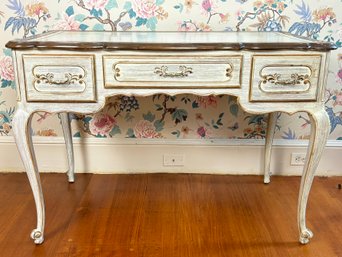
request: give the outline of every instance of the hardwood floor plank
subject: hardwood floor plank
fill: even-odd
[[[35,210],[32,194],[25,174],[0,174],[0,205],[4,207],[0,209],[0,257],[56,256],[61,257],[95,257],[99,256],[132,257],[179,257],[225,256],[244,257],[341,257],[342,234],[342,192],[336,185],[342,181],[341,177],[315,179],[308,206],[308,226],[313,229],[315,236],[308,245],[303,246],[298,243],[298,234],[296,221],[298,192],[300,177],[272,177],[272,182],[268,185],[264,185],[261,176],[225,176],[182,174],[103,175],[94,175],[78,174],[75,184],[69,184],[63,174],[41,174],[47,210],[46,231],[46,240],[43,245],[35,246],[28,236],[35,224]]]

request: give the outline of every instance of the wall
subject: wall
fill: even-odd
[[[130,1],[108,0],[81,0],[71,1],[67,0],[47,1],[2,0],[0,4],[0,28],[1,32],[0,45],[2,52],[0,56],[0,136],[11,136],[11,121],[15,109],[16,93],[13,78],[11,55],[10,51],[4,48],[5,43],[12,38],[21,38],[54,29],[77,30],[113,30],[180,31],[234,31],[238,28],[242,30],[263,31],[276,31],[281,30],[335,43],[340,48],[332,52],[326,96],[326,109],[333,124],[329,140],[342,140],[342,0],[284,0],[264,0],[260,1],[244,0],[179,0],[175,1],[153,0],[134,0]],[[211,139],[235,139],[264,138],[265,134],[266,117],[244,113],[239,107],[234,98],[226,96],[218,96],[200,97],[192,95],[178,95],[174,97],[161,95],[142,98],[117,96],[110,99],[102,112],[92,116],[73,116],[72,126],[74,137],[90,137],[137,138],[190,139],[194,140]],[[310,125],[306,113],[298,113],[290,117],[284,114],[279,117],[276,138],[291,139],[305,139],[309,137]],[[41,112],[35,115],[32,134],[39,136],[62,136],[58,116]]]

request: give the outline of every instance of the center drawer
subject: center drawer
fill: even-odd
[[[222,55],[218,56],[190,55],[168,55],[158,54],[145,56],[137,55],[109,55],[103,56],[104,74],[106,88],[119,88],[123,87],[130,88],[134,87],[173,88],[199,88],[203,87],[229,88],[240,87],[241,81],[241,74],[242,56],[238,55]]]

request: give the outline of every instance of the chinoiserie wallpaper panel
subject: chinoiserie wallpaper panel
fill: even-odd
[[[102,30],[187,31],[232,31],[239,30],[266,31],[288,31],[292,33],[335,43],[338,48],[331,56],[328,84],[326,92],[326,109],[330,117],[332,125],[330,139],[342,141],[342,0],[133,0],[56,0],[52,1],[26,0],[1,0],[0,5],[0,28],[1,32],[0,45],[1,49],[0,60],[0,136],[11,135],[11,121],[15,110],[16,98],[11,52],[3,45],[12,38],[21,38],[50,30]],[[183,138],[193,139],[208,138],[264,138],[267,116],[252,115],[244,112],[238,105],[235,98],[227,96],[216,96],[200,97],[192,95],[179,95],[172,97],[164,95],[156,95],[148,97],[134,97],[118,96],[110,98],[103,111],[93,116],[73,116],[73,136],[113,137],[118,138],[164,138],[168,139]],[[310,124],[306,113],[298,113],[289,118],[286,114],[279,115],[276,138],[297,139],[307,138],[310,130]],[[44,136],[62,136],[58,116],[41,112],[34,115],[33,134]]]

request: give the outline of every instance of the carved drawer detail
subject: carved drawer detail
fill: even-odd
[[[231,88],[240,87],[241,83],[241,76],[242,56],[237,55],[233,56],[223,55],[211,57],[200,55],[189,56],[187,55],[169,55],[157,54],[149,56],[134,56],[130,55],[123,56],[119,54],[117,55],[108,55],[103,57],[105,85],[106,88],[117,88],[121,87],[126,88],[140,87],[173,88],[200,88],[204,87],[221,88]]]
[[[319,73],[321,62],[321,55],[295,55],[291,56],[271,55],[255,55],[252,60],[252,69],[250,93],[250,101],[313,101],[317,99],[317,92],[320,82]]]
[[[65,55],[23,55],[23,60],[25,72],[25,81],[27,100],[32,102],[37,101],[68,102],[92,102],[96,101],[95,92],[95,82],[94,59],[93,55],[86,55],[82,56],[76,55],[71,56]]]

